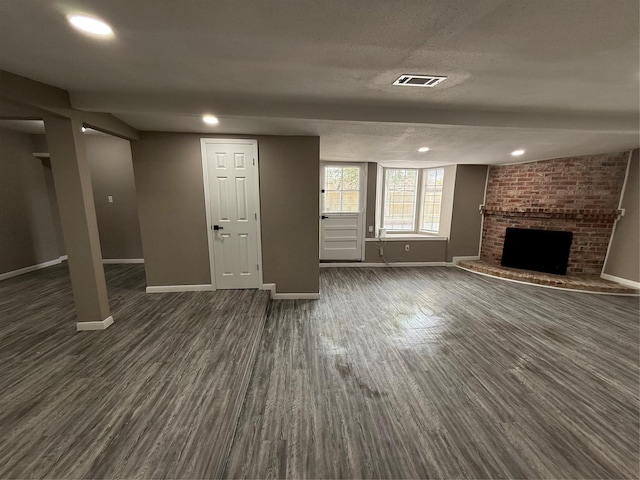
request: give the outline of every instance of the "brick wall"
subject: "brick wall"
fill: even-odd
[[[489,174],[485,204],[481,259],[500,265],[505,232],[507,227],[529,228],[548,230],[564,230],[574,232],[567,274],[600,275],[615,220],[629,156],[628,152],[557,159],[505,166],[491,166]]]

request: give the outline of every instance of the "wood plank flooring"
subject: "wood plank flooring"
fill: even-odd
[[[266,292],[244,291],[145,294],[142,266],[105,266],[115,325],[103,332],[77,332],[67,271],[62,265],[0,282],[0,478],[625,478],[639,477],[639,299],[552,290],[501,281],[453,268],[322,269],[320,301],[269,301]]]
[[[593,295],[545,289],[483,277],[459,269],[430,267],[419,269],[322,269],[320,301],[274,301],[225,474],[231,478],[639,478],[638,298]]]
[[[0,282],[0,478],[212,478],[221,476],[245,393],[269,302],[267,292],[248,291],[193,292],[149,295],[144,293],[145,281],[142,265],[109,265],[105,267],[115,325],[102,332],[75,332],[75,316],[66,266],[54,267]]]

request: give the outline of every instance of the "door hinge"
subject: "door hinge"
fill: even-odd
[[[253,158],[253,166],[255,166],[255,158]]]
[[[257,264],[256,267],[257,267],[257,271],[259,271],[259,264]]]
[[[255,220],[257,220],[257,213],[254,213]]]

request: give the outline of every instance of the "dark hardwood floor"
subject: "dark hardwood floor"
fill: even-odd
[[[488,278],[454,268],[322,269],[320,301],[269,301],[266,292],[230,291],[146,295],[143,269],[138,265],[105,266],[115,324],[104,332],[76,332],[68,275],[63,265],[0,282],[0,478],[538,478],[639,478],[639,298],[594,295],[546,289]]]
[[[510,283],[451,268],[406,269],[323,269],[321,275],[322,298],[318,302],[290,301],[273,303],[225,475],[237,478],[638,478],[638,413],[638,298],[591,295]]]
[[[66,266],[54,267],[0,282],[0,478],[213,478],[222,474],[268,308],[268,293],[255,291],[230,291],[145,294],[144,269],[139,265],[106,265],[105,270],[115,324],[103,332],[75,332],[75,316]]]

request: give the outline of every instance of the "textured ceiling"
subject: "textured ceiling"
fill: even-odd
[[[322,157],[327,160],[362,161],[428,161],[432,163],[501,163],[514,161],[508,152],[519,147],[527,150],[521,161],[575,154],[622,150],[638,147],[639,79],[639,5],[637,0],[416,0],[285,0],[179,1],[123,0],[97,1],[7,0],[0,3],[0,68],[70,90],[75,108],[110,112],[141,130],[268,134],[320,134]],[[114,26],[115,38],[105,42],[86,37],[69,28],[64,16],[74,11],[100,16]],[[432,89],[390,86],[402,73],[447,75],[447,81]],[[207,111],[221,117],[218,127],[203,126],[199,116]],[[422,144],[432,148],[426,155],[415,151]]]

